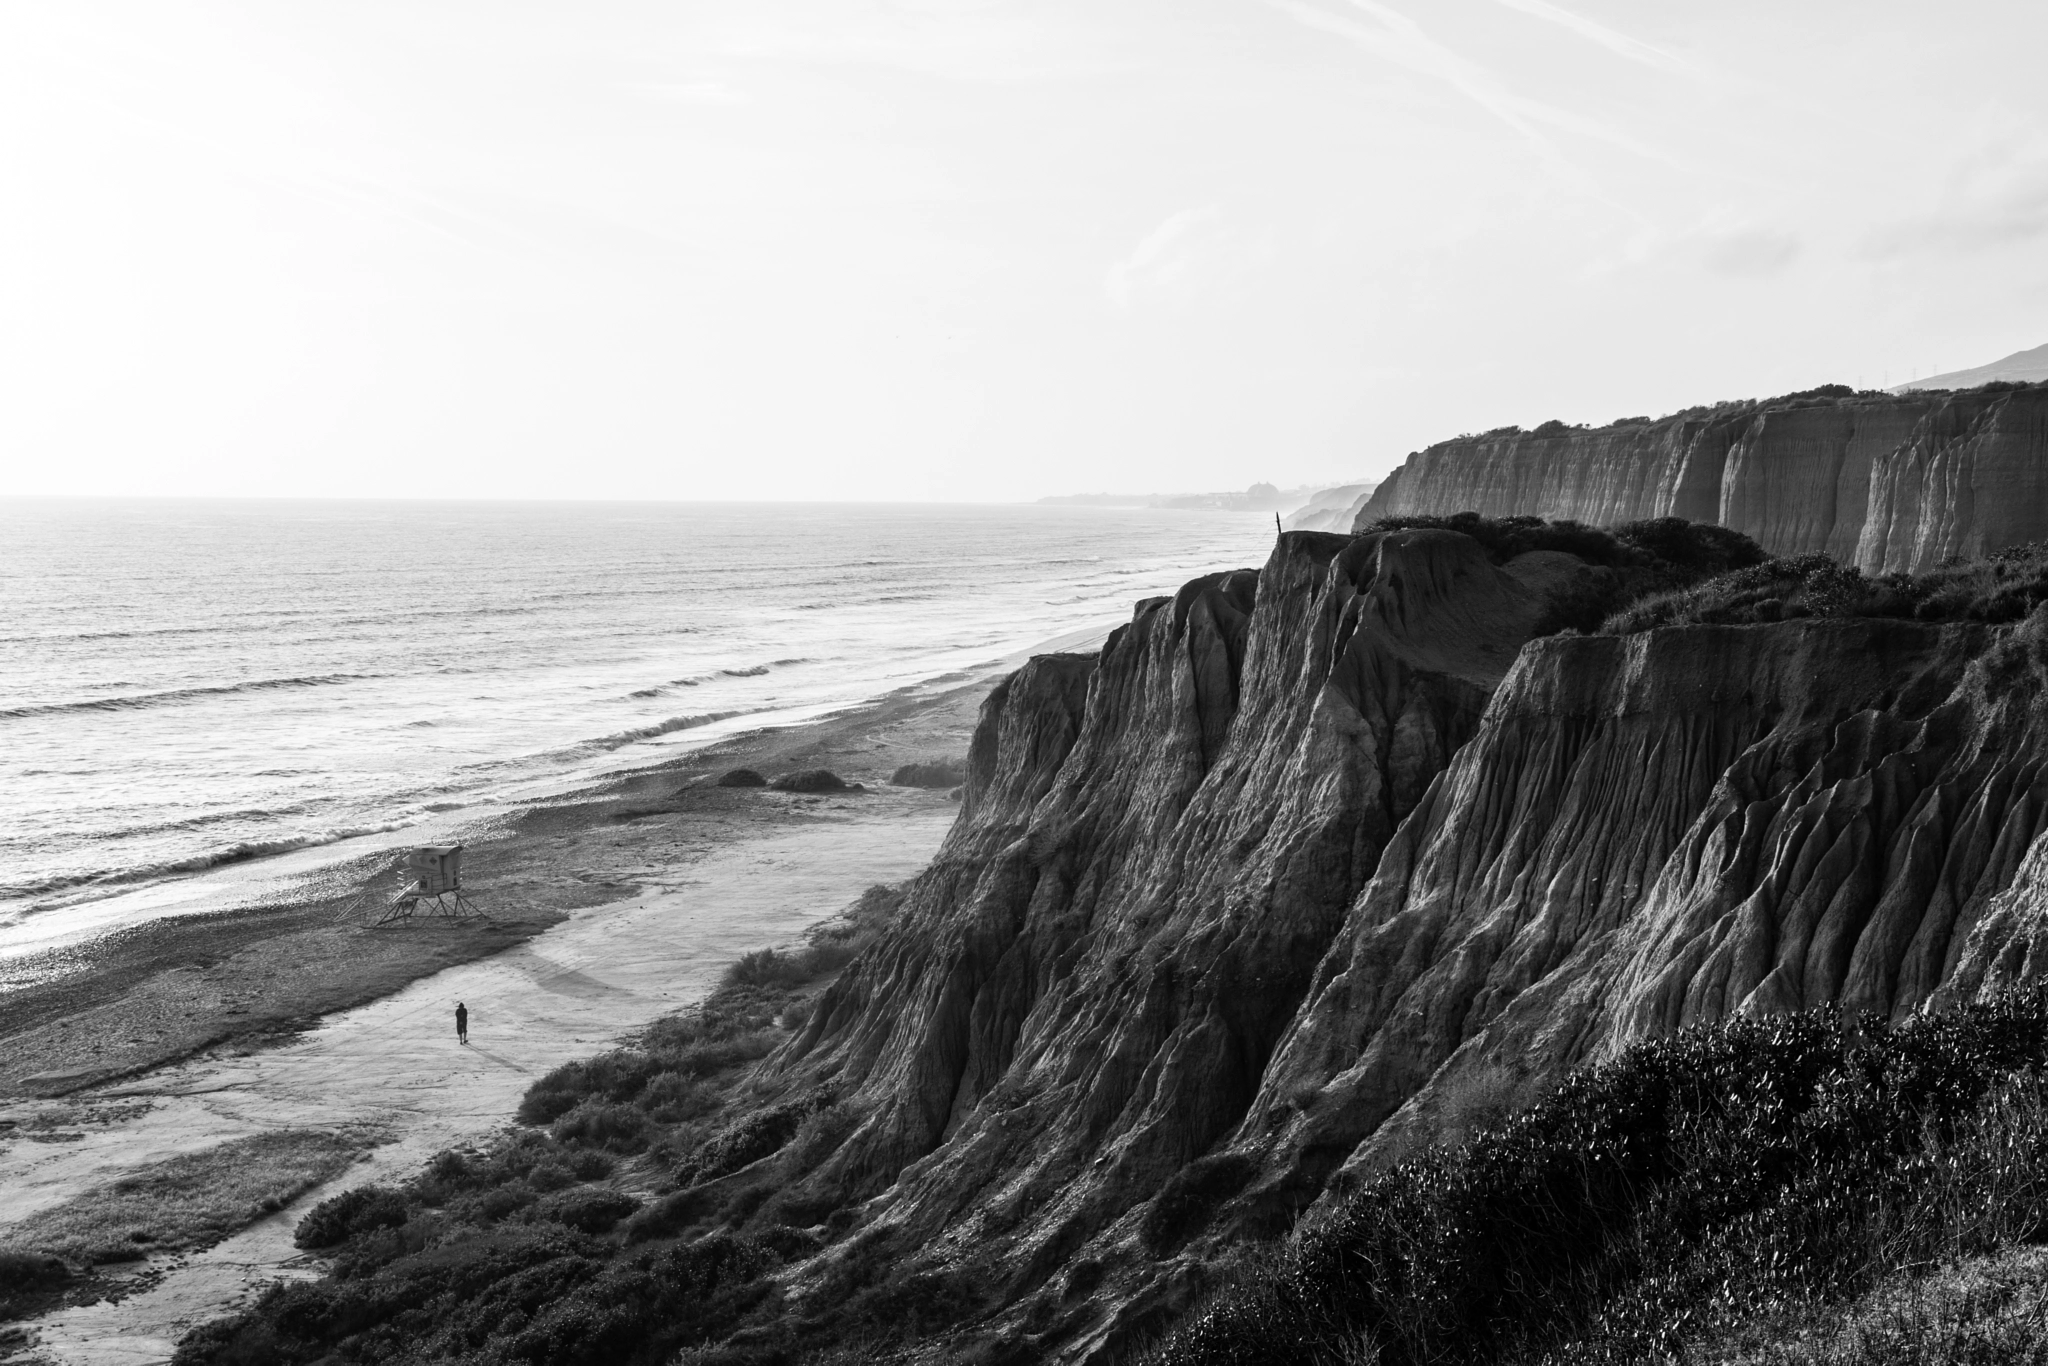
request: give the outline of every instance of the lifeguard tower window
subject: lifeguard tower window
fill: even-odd
[[[457,920],[487,918],[463,893],[460,884],[462,845],[417,847],[407,852],[402,865],[405,880],[403,886],[375,924],[381,926],[410,922],[423,916]]]

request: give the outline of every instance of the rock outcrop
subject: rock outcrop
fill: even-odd
[[[1360,536],[1284,534],[1263,569],[1211,575],[1142,605],[1099,654],[1037,658],[990,695],[971,751],[961,819],[892,930],[848,967],[771,1070],[781,1085],[835,1097],[851,1117],[849,1136],[795,1172],[785,1210],[853,1208],[853,1238],[822,1255],[817,1270],[887,1248],[910,1267],[969,1267],[1016,1359],[1106,1360],[1155,1329],[1204,1287],[1207,1252],[1282,1229],[1320,1199],[1432,1134],[1475,1095],[1528,1096],[1569,1068],[1637,1037],[1728,1014],[1832,1003],[1893,1015],[2048,971],[2048,614],[2009,626],[1827,617],[1530,640],[1548,589],[1579,572],[1572,556],[1537,551],[1497,567],[1464,535],[1413,530]],[[1838,417],[1790,410],[1773,440],[1826,468]],[[1988,441],[1999,428],[1959,411],[1958,421]]]
[[[1748,534],[1775,555],[1822,552],[1871,572],[1926,569],[1953,555],[1975,556],[2012,544],[2048,537],[2048,385],[1883,395],[1834,389],[1759,403],[1727,404],[1589,430],[1550,423],[1530,432],[1510,429],[1443,442],[1411,455],[1358,510],[1357,525],[1404,514],[1538,515],[1603,525],[1665,515],[1719,523]]]

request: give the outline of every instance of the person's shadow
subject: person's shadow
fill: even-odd
[[[485,1058],[495,1065],[505,1069],[523,1073],[530,1070],[509,1059],[482,1048],[474,1043],[466,1045],[471,1052],[479,1055]]]

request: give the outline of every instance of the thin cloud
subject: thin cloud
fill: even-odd
[[[1335,15],[1302,0],[1264,0],[1268,4],[1309,27],[1340,36],[1382,58],[1444,83],[1520,135],[1546,160],[1577,175],[1561,151],[1538,125],[1556,128],[1613,145],[1649,159],[1669,163],[1669,157],[1599,121],[1519,96],[1507,90],[1494,72],[1433,40],[1410,17],[1376,0],[1349,0],[1350,5],[1377,22],[1372,26]]]
[[[1111,266],[1104,279],[1104,291],[1118,311],[1130,312],[1134,289],[1141,287],[1175,287],[1183,285],[1196,266],[1203,249],[1197,238],[1222,220],[1222,209],[1215,204],[1201,208],[1181,210],[1167,217],[1138,243],[1129,256]]]
[[[1543,0],[1497,0],[1503,6],[1564,27],[1626,59],[1667,71],[1686,71],[1688,66],[1670,53]]]

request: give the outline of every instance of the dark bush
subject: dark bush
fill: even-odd
[[[761,788],[768,786],[768,780],[760,773],[751,769],[739,768],[723,774],[716,782],[716,786],[727,788]]]
[[[1491,1361],[1571,1341],[1601,1344],[1586,1360],[1644,1360],[1672,1356],[1687,1334],[1717,1316],[1742,1316],[1787,1295],[1852,1293],[1876,1270],[1881,1246],[1908,1265],[1940,1251],[1899,1215],[1938,1189],[1948,1143],[2014,1075],[2036,1075],[2048,1056],[2048,1011],[2036,998],[2006,1000],[1865,1031],[1817,1014],[1727,1024],[1635,1046],[1612,1064],[1574,1075],[1548,1099],[1454,1152],[1439,1150],[1366,1183],[1328,1217],[1301,1231],[1279,1266],[1198,1312],[1152,1359],[1163,1366],[1260,1361],[1278,1366],[1334,1359],[1339,1342],[1368,1343],[1384,1365]]]
[[[514,1180],[488,1190],[477,1202],[475,1208],[477,1214],[487,1221],[499,1221],[532,1205],[536,1198],[535,1191],[523,1181]]]
[[[64,1262],[57,1257],[25,1251],[0,1249],[0,1299],[24,1292],[44,1289],[61,1284],[69,1279],[70,1273]]]
[[[724,981],[729,985],[748,987],[784,987],[800,985],[812,977],[808,966],[799,956],[782,953],[774,949],[761,949],[744,954],[725,970]]]
[[[2004,549],[1978,561],[1952,560],[1924,573],[1867,576],[1820,553],[1773,559],[1646,596],[1610,616],[1600,629],[1608,634],[1626,634],[1671,625],[1701,624],[1740,625],[1802,617],[1862,617],[1910,619],[1931,622],[2009,623],[2027,617],[2048,600],[2048,546],[2032,543]]]
[[[609,1231],[620,1221],[640,1209],[640,1202],[620,1192],[606,1189],[577,1189],[558,1194],[540,1203],[535,1210],[536,1217],[562,1224],[589,1234],[601,1234]]]
[[[635,1213],[627,1220],[625,1230],[626,1241],[631,1244],[667,1237],[679,1233],[715,1211],[715,1202],[708,1194],[694,1190],[684,1190],[672,1193]]]
[[[699,1118],[715,1109],[718,1103],[718,1094],[715,1089],[678,1071],[665,1071],[653,1078],[636,1099],[635,1103],[659,1123],[675,1123]]]
[[[592,1181],[601,1180],[610,1175],[614,1166],[612,1159],[600,1151],[586,1150],[570,1154],[569,1165],[571,1170],[581,1181]]]
[[[644,1151],[648,1143],[649,1122],[645,1113],[634,1106],[597,1099],[589,1099],[556,1120],[550,1128],[550,1135],[560,1143],[627,1154]]]
[[[1521,554],[1540,550],[1568,552],[1593,565],[1619,566],[1637,562],[1642,557],[1625,546],[1609,532],[1570,520],[1550,521],[1533,516],[1487,517],[1470,511],[1447,515],[1407,515],[1382,518],[1359,530],[1365,535],[1411,529],[1437,529],[1454,531],[1476,540],[1496,564],[1503,564]]]
[[[375,1229],[400,1226],[408,1220],[405,1199],[397,1192],[380,1186],[365,1185],[319,1202],[299,1223],[294,1234],[294,1244],[303,1250],[317,1250],[335,1246],[353,1237]]]
[[[646,1053],[623,1048],[555,1068],[530,1086],[517,1109],[520,1122],[536,1125],[549,1123],[588,1099],[596,1098],[616,1102],[632,1100],[660,1068],[658,1060]]]
[[[777,777],[769,785],[772,790],[789,793],[820,794],[850,792],[863,790],[860,784],[848,784],[829,770],[813,769],[794,772]]]
[[[1561,551],[1581,559],[1587,568],[1551,591],[1533,632],[1540,636],[1570,629],[1589,633],[1637,601],[1688,587],[1710,577],[1765,562],[1768,556],[1752,539],[1728,528],[1671,517],[1641,520],[1603,529],[1567,520],[1553,521],[1527,516],[1491,518],[1466,511],[1448,516],[1417,515],[1383,518],[1362,529],[1367,534],[1413,528],[1453,530],[1477,540],[1494,564],[1503,564],[1532,551]]]

